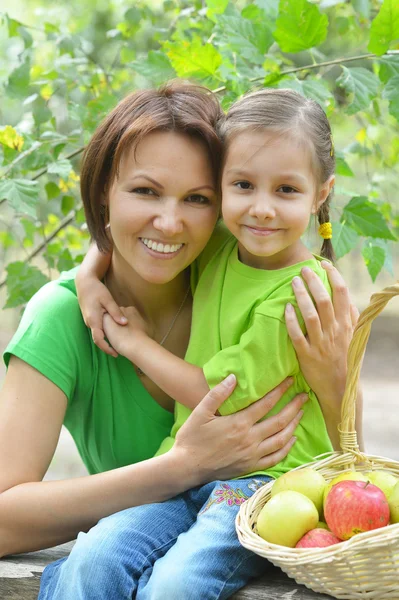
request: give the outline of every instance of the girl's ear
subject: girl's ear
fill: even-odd
[[[316,199],[315,204],[312,210],[312,214],[317,214],[319,210],[322,205],[326,200],[331,192],[335,184],[335,175],[331,175],[323,184],[320,188]]]

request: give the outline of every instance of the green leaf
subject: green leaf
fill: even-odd
[[[280,0],[279,11],[279,15],[277,21],[277,27],[274,33],[274,37],[283,52],[298,52],[312,48],[319,45],[326,39],[328,27],[328,19],[326,14],[321,14],[317,6],[305,0]]]
[[[344,208],[343,213],[341,218],[341,222],[345,222],[354,229],[360,235],[364,237],[380,238],[385,239],[396,240],[396,238],[389,229],[385,219],[378,209],[377,205],[369,201],[366,197],[358,196],[351,199],[349,203]]]
[[[68,179],[70,173],[72,169],[72,163],[67,159],[62,159],[55,162],[49,164],[47,170],[49,174],[54,174],[59,175],[63,179]]]
[[[60,272],[69,270],[75,267],[75,263],[71,255],[70,251],[66,248],[61,253],[58,260],[57,265],[57,270]]]
[[[399,40],[399,5],[398,0],[384,0],[384,1],[378,14],[371,24],[370,37],[370,41],[368,47],[369,51],[378,55],[384,54],[389,48],[391,43]]]
[[[64,215],[67,215],[74,208],[75,204],[75,198],[72,196],[66,195],[62,197],[61,209]]]
[[[179,77],[190,77],[194,76],[201,79],[215,76],[218,69],[222,62],[222,58],[216,48],[209,43],[203,44],[200,38],[196,37],[190,42],[183,40],[176,42],[167,42],[163,45],[170,60],[172,66]]]
[[[349,177],[354,177],[354,174],[350,167],[345,160],[344,155],[342,152],[335,152],[336,162],[336,174],[339,175]]]
[[[351,115],[367,108],[372,100],[376,97],[379,87],[379,81],[373,73],[364,68],[360,67],[349,68],[342,66],[343,72],[337,81],[338,86],[342,87],[352,98],[346,112]]]
[[[52,118],[52,111],[48,108],[47,103],[41,96],[38,96],[36,100],[32,104],[32,114],[36,125],[39,125],[48,121]]]
[[[389,113],[393,116],[399,121],[399,92],[398,94],[399,86],[399,74],[389,80],[384,88],[383,93],[383,97],[389,100]]]
[[[355,230],[344,223],[337,222],[333,222],[332,225],[333,229],[333,233],[332,242],[333,246],[337,259],[339,259],[356,247],[359,237]]]
[[[391,55],[389,56],[384,56],[379,58],[378,62],[380,66],[379,73],[379,77],[382,82],[385,83],[391,78],[399,74],[399,56],[395,55]]]
[[[362,250],[362,254],[369,273],[371,277],[373,282],[375,282],[377,276],[380,272],[384,265],[386,257],[386,252],[381,246],[375,245],[370,241],[367,241],[364,246]]]
[[[39,196],[39,189],[38,182],[25,179],[5,179],[0,181],[0,200],[3,199],[7,200],[16,212],[26,214],[32,217],[36,217],[36,207]]]
[[[171,64],[167,56],[163,52],[151,50],[148,54],[147,60],[138,60],[131,63],[130,64],[135,71],[145,77],[150,81],[158,85],[169,79],[176,77],[176,73]]]
[[[8,33],[9,37],[19,37],[24,40],[24,44],[26,49],[31,47],[33,43],[33,38],[25,27],[18,21],[11,18],[7,15],[5,15],[8,27]]]
[[[270,24],[264,19],[263,23],[256,23],[240,16],[223,16],[217,18],[218,32],[223,40],[233,52],[237,52],[243,58],[260,65],[264,62],[266,53],[273,43],[273,39],[272,30]]]
[[[7,267],[7,287],[8,297],[4,308],[13,308],[25,303],[49,280],[38,268],[28,265],[26,262],[18,261],[9,264]]]
[[[224,13],[229,3],[229,0],[206,0],[207,12],[207,17],[211,19],[216,15],[219,15]]]
[[[314,100],[326,108],[331,104],[334,104],[334,98],[329,89],[325,81],[317,79],[298,80],[297,78],[289,78],[285,77],[279,81],[277,87],[280,88],[289,88],[294,90],[306,97]]]
[[[7,93],[10,97],[21,99],[26,97],[29,86],[30,78],[30,62],[28,58],[20,66],[13,70],[9,77],[7,88],[6,86]]]
[[[370,19],[370,4],[369,0],[352,0],[352,4],[356,12],[360,15],[366,19]]]
[[[60,194],[60,188],[54,182],[50,181],[46,183],[45,188],[48,200],[51,200],[58,197]]]

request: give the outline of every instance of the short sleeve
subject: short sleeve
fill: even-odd
[[[284,322],[273,316],[255,313],[250,327],[242,335],[239,343],[221,351],[205,364],[203,368],[208,385],[212,388],[231,373],[236,374],[237,384],[233,393],[223,404],[220,410],[220,414],[229,414],[242,409],[256,401],[275,387],[287,377],[296,375],[299,371],[299,365]]]
[[[51,282],[42,287],[29,301],[17,330],[7,347],[4,354],[4,360],[7,367],[12,354],[32,366],[61,389],[70,401],[74,394],[76,385],[82,385],[87,379],[92,366],[90,333],[83,321],[76,295],[70,288],[61,285],[57,282]]]

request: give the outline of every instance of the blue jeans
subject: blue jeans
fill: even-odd
[[[224,482],[217,481],[193,489],[166,502],[135,507],[122,511],[103,519],[87,533],[80,533],[70,555],[47,566],[43,573],[38,600],[132,600],[212,600],[228,598],[251,579],[263,573],[267,564],[264,559],[242,547],[239,543],[235,529],[235,518],[241,504],[271,478],[264,476]]]

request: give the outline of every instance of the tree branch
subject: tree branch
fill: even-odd
[[[25,262],[29,262],[43,250],[52,240],[56,238],[58,234],[74,220],[78,211],[81,207],[81,204],[69,215],[63,219],[55,230],[50,234],[34,249],[29,253],[25,259]],[[6,283],[7,277],[0,282],[0,290]]]

